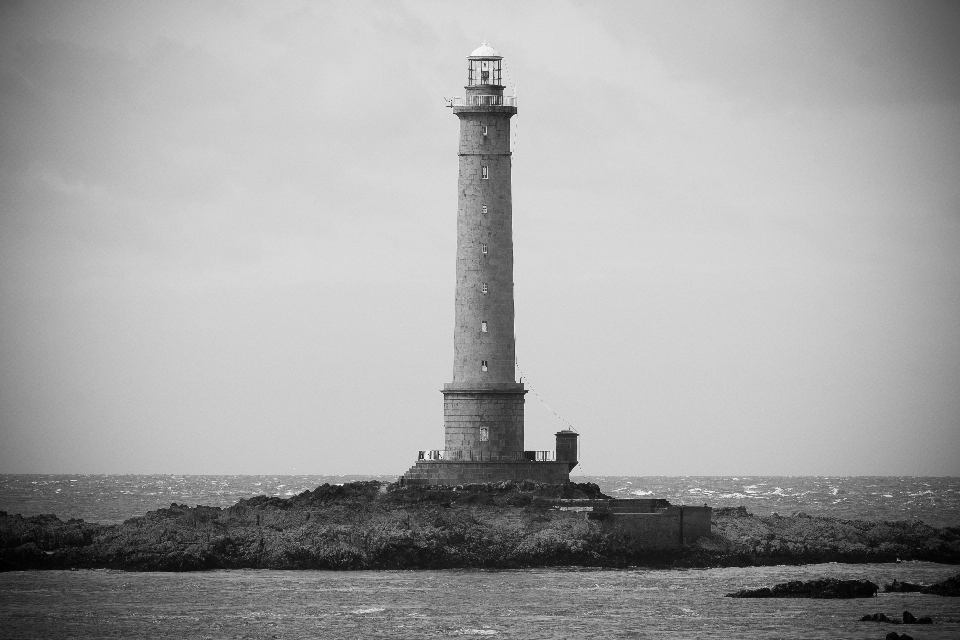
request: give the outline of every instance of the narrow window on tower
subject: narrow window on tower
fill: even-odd
[[[481,125],[481,131],[483,136],[487,136],[488,134],[488,126],[486,125]]]
[[[482,293],[486,294],[488,291],[487,283],[482,283]]]
[[[483,320],[481,323],[481,332],[487,332],[487,321]]]
[[[482,254],[486,255],[487,253],[487,244],[483,243],[481,243],[481,248]]]
[[[488,364],[486,360],[482,360],[481,363],[481,371],[486,372],[488,369]]]
[[[487,205],[482,205],[482,214],[484,214],[484,215],[488,213],[488,209]]]
[[[489,441],[489,427],[483,426],[480,429],[480,441]]]
[[[482,179],[488,179],[488,167],[483,165],[482,170]]]

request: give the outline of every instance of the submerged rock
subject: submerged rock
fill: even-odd
[[[760,597],[781,598],[841,599],[874,597],[879,588],[876,584],[867,580],[846,580],[829,578],[806,581],[792,581],[775,585],[772,589],[766,588],[751,590],[747,589],[727,594],[727,597],[742,598],[755,598]]]
[[[896,622],[885,615],[883,612],[878,613],[865,615],[859,620],[862,621],[882,622],[887,623],[894,623]]]
[[[932,618],[928,616],[917,618],[908,611],[904,611],[902,615],[902,624],[932,624]],[[877,613],[870,615],[864,615],[859,621],[881,622],[895,624],[901,624],[901,620],[892,619],[881,613]]]
[[[737,592],[729,593],[724,597],[745,598],[770,598],[775,597],[773,592],[770,588],[765,587],[751,590],[749,589],[738,590]]]

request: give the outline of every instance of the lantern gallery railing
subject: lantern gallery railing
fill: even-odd
[[[446,98],[448,107],[477,106],[517,106],[516,96],[484,95],[472,95],[474,96]]]
[[[486,452],[431,450],[422,451],[419,454],[419,460],[467,461],[475,461],[479,462],[490,461],[521,461],[550,462],[556,460],[555,451],[529,451],[495,454]]]

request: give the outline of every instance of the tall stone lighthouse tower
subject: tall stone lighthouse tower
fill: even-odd
[[[517,112],[515,96],[505,96],[502,81],[502,56],[485,42],[468,56],[468,70],[465,96],[452,99],[448,105],[460,120],[454,348],[453,379],[444,386],[444,450],[421,451],[417,465],[403,477],[410,484],[457,484],[465,482],[532,479],[544,482],[567,482],[570,469],[576,465],[576,432],[564,431],[557,434],[557,452],[524,451],[524,385],[515,380],[515,352],[510,120]]]
[[[521,455],[524,448],[523,409],[525,389],[515,381],[515,350],[510,127],[510,120],[517,112],[515,98],[503,96],[501,56],[485,42],[468,57],[468,78],[465,100],[453,102],[452,111],[460,119],[454,350],[453,381],[444,387],[445,450],[476,459],[498,459]]]

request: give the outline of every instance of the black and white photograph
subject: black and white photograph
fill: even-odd
[[[572,638],[955,640],[960,634],[960,6],[957,0],[0,0],[0,639],[219,638]]]

